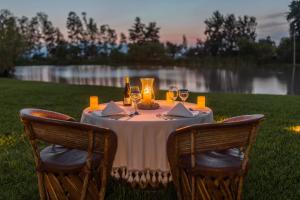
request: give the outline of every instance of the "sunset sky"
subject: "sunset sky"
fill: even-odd
[[[288,36],[288,24],[285,18],[290,0],[152,0],[150,1],[142,0],[52,0],[0,0],[0,9],[8,9],[18,16],[24,15],[28,17],[34,16],[37,12],[41,11],[47,13],[54,25],[59,27],[66,34],[65,22],[69,11],[74,11],[79,14],[83,11],[87,12],[88,16],[93,18],[97,21],[98,25],[105,24],[109,24],[112,28],[116,29],[118,33],[123,32],[127,34],[129,29],[133,23],[134,18],[137,16],[141,17],[143,22],[156,21],[161,29],[161,41],[181,42],[183,33],[187,36],[189,44],[193,44],[197,38],[205,38],[203,33],[205,28],[204,21],[206,18],[210,17],[213,11],[219,10],[224,14],[233,13],[237,15],[250,15],[256,17],[259,25],[257,31],[259,37],[265,37],[269,35],[278,42],[282,36]]]

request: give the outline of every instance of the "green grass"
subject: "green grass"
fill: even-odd
[[[300,199],[300,134],[296,134],[288,130],[287,127],[300,124],[300,96],[282,96],[235,94],[204,94],[207,96],[208,106],[212,108],[216,119],[221,119],[232,116],[244,114],[262,113],[266,115],[266,119],[261,128],[256,143],[253,147],[250,160],[250,169],[245,182],[244,193],[245,199]],[[104,87],[88,86],[77,86],[31,82],[27,82],[5,79],[0,79],[0,199],[38,199],[37,181],[35,176],[34,165],[29,144],[22,134],[22,126],[18,117],[18,112],[21,108],[34,107],[52,110],[68,114],[80,120],[81,111],[88,105],[89,95],[99,95],[101,102],[120,100],[122,93],[122,89]],[[145,191],[132,189],[124,184],[111,181],[109,185],[108,194],[109,199],[173,199],[174,195],[173,187],[156,191],[150,190]],[[190,101],[195,102],[197,94],[191,94]]]

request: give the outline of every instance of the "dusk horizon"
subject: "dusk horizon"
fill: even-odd
[[[195,44],[197,39],[206,40],[204,35],[205,27],[204,21],[210,17],[214,11],[219,10],[223,15],[232,14],[239,16],[247,15],[256,17],[258,25],[257,28],[257,39],[264,38],[269,36],[278,44],[282,37],[288,37],[289,33],[289,25],[286,19],[286,15],[288,8],[289,0],[282,0],[274,2],[270,0],[266,0],[260,1],[256,0],[250,3],[234,0],[230,2],[204,1],[190,1],[188,2],[172,1],[161,2],[151,1],[151,3],[141,2],[132,0],[121,2],[100,1],[90,0],[84,3],[77,1],[66,1],[60,2],[57,0],[49,2],[43,1],[31,0],[25,4],[20,4],[17,0],[7,1],[0,0],[2,9],[8,9],[18,17],[25,16],[30,18],[36,15],[37,12],[43,12],[47,14],[55,27],[58,27],[67,39],[66,21],[69,12],[74,11],[80,16],[82,12],[86,12],[88,17],[94,18],[98,26],[108,24],[117,31],[118,35],[122,32],[128,35],[128,30],[134,22],[135,17],[140,17],[144,23],[148,23],[154,21],[161,29],[161,42],[169,41],[175,43],[182,43],[182,35],[186,35],[189,46]]]

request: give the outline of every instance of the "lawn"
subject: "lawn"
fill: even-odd
[[[236,94],[226,94],[217,93],[213,94],[206,94],[208,106],[213,109],[216,121],[231,116],[246,114],[262,113],[266,115],[266,119],[263,124],[251,153],[249,173],[245,181],[244,194],[244,199],[300,199],[300,134],[293,133],[288,127],[300,124],[300,96],[283,96]],[[79,119],[82,111],[88,105],[89,95],[96,95],[100,97],[101,102],[112,100],[120,100],[122,96],[122,90],[117,88],[90,86],[75,86],[69,85],[19,81],[7,79],[0,79],[0,194],[0,199],[38,199],[37,181],[35,176],[33,160],[30,147],[26,139],[22,134],[23,130],[17,114],[21,108],[32,107],[47,109],[65,113]],[[132,189],[128,186],[111,181],[107,193],[108,199],[152,199],[171,199],[175,196],[173,186],[156,191],[150,190],[143,191]],[[191,102],[195,102],[197,94],[193,93],[189,98]],[[158,96],[164,97],[163,93]]]

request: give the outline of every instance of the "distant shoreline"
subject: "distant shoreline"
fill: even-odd
[[[161,61],[147,61],[143,62],[121,61],[114,61],[110,59],[104,60],[76,60],[72,62],[70,61],[62,61],[48,60],[50,59],[44,60],[32,60],[20,61],[15,64],[16,67],[23,66],[41,66],[46,65],[59,66],[82,65],[108,65],[117,67],[120,66],[125,65],[129,67],[133,67],[158,66],[156,67],[163,66],[171,66],[196,68],[200,67],[219,68],[247,68],[251,67],[260,68],[279,68],[283,69],[292,68],[294,64],[276,62],[276,61],[269,63],[260,63],[245,59],[241,58],[236,58],[214,57],[207,57],[209,58],[197,59],[184,59]],[[300,63],[295,66],[298,68],[300,67]]]

